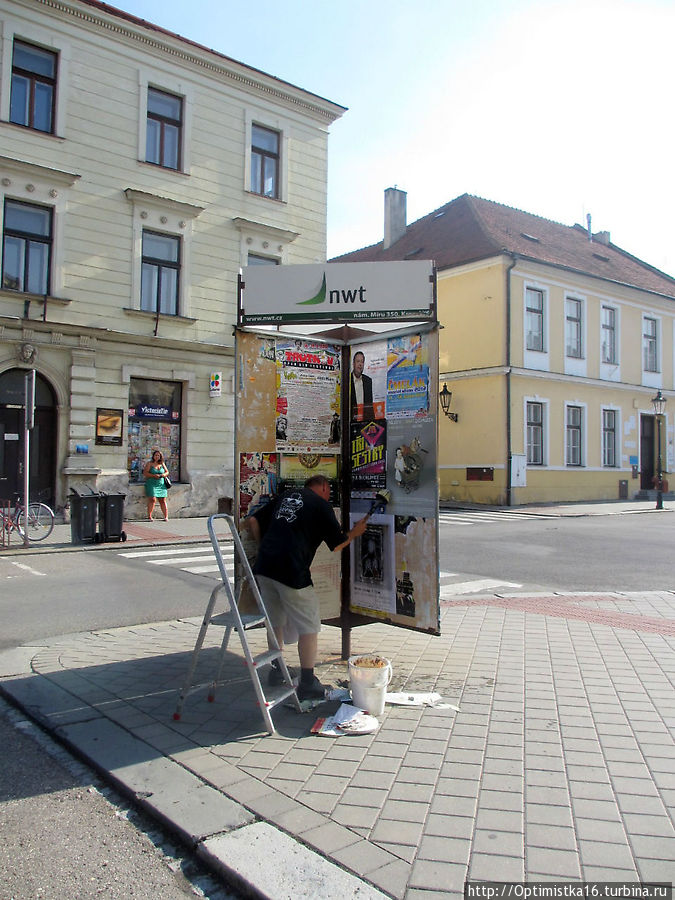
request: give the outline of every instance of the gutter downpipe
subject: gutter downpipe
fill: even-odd
[[[506,474],[506,504],[508,508],[512,505],[512,446],[511,423],[511,273],[517,262],[519,256],[513,252],[506,253],[512,260],[506,271],[506,441],[507,445]]]

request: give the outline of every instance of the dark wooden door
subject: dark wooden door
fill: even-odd
[[[26,370],[14,369],[4,373],[0,378],[0,499],[12,500],[15,494],[23,494],[24,448],[24,383]],[[41,500],[53,506],[55,497],[56,425],[56,409],[53,390],[46,380],[37,373],[36,380],[36,400],[34,428],[30,431],[30,467],[29,488],[31,500]]]
[[[15,494],[21,490],[20,475],[22,471],[23,449],[23,410],[6,406],[0,407],[0,500],[11,500]]]
[[[641,415],[640,438],[640,476],[641,474],[640,486],[642,490],[653,490],[653,479],[655,472],[654,464],[655,448],[655,417],[648,415]]]

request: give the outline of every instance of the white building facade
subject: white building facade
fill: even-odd
[[[32,367],[37,372],[36,425],[31,437],[31,492],[63,508],[73,487],[125,493],[128,518],[143,510],[142,468],[152,449],[159,448],[167,460],[175,486],[171,493],[172,515],[203,515],[226,507],[233,492],[233,373],[238,271],[243,265],[308,263],[325,261],[326,225],[327,131],[343,107],[92,0],[1,0],[0,9],[0,216],[3,238],[0,296],[0,499],[9,499],[21,485],[24,375]]]

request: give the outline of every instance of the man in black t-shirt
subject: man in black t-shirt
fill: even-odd
[[[367,515],[345,533],[338,522],[330,502],[330,483],[324,475],[316,475],[307,480],[304,487],[292,489],[273,502],[255,511],[246,521],[254,537],[260,543],[258,556],[253,570],[280,647],[283,648],[284,628],[289,624],[297,631],[301,676],[297,691],[299,700],[324,698],[325,689],[314,674],[321,620],[319,602],[311,580],[310,567],[319,546],[324,540],[332,551],[338,552],[366,530]],[[273,667],[269,683],[282,683],[281,672]]]

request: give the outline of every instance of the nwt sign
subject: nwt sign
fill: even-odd
[[[267,324],[378,321],[419,321],[435,319],[434,284],[433,265],[431,261],[391,261],[393,262],[340,263],[288,266],[250,266],[243,270],[239,307],[239,324]]]

